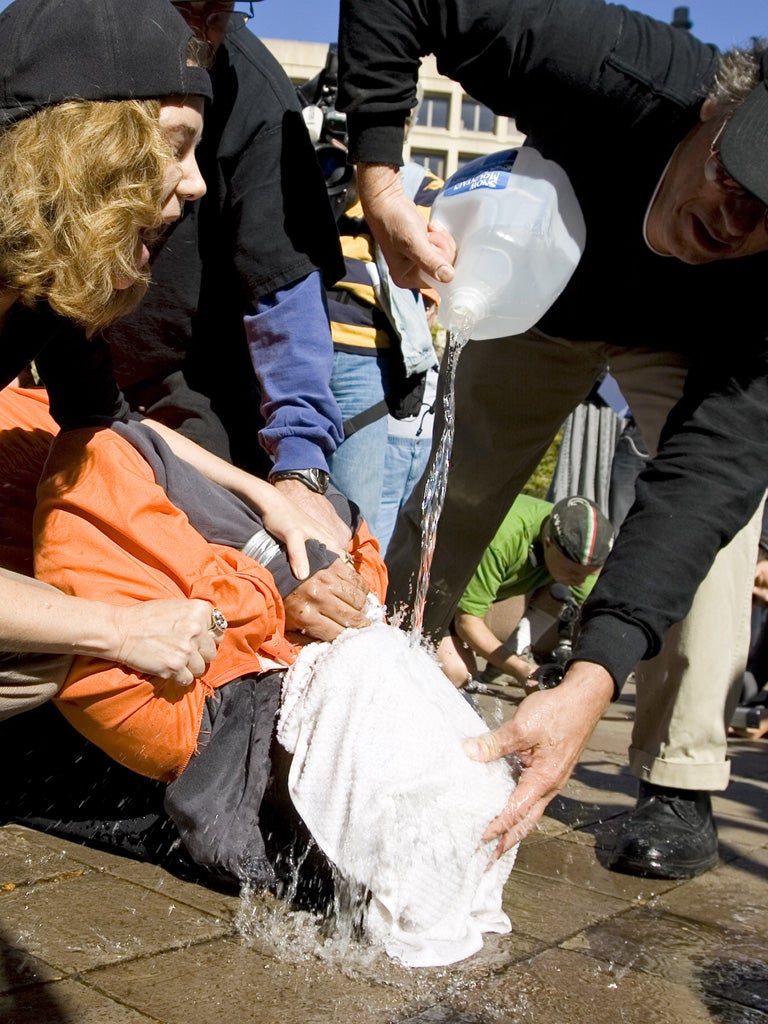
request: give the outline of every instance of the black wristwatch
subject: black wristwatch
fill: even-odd
[[[322,495],[326,493],[330,480],[329,474],[323,470],[313,468],[309,469],[302,469],[278,471],[270,475],[269,480],[272,484],[282,480],[294,479],[299,481],[311,490]]]

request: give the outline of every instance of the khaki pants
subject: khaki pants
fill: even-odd
[[[65,681],[73,660],[72,655],[58,654],[30,654],[0,653],[0,721],[40,705],[55,696]],[[21,580],[25,583],[54,590],[46,583],[6,570],[0,569],[0,575]]]
[[[518,493],[533,472],[567,415],[587,396],[597,378],[608,368],[617,380],[652,454],[670,409],[680,397],[687,372],[687,362],[681,354],[649,349],[626,349],[602,344],[549,338],[535,330],[513,338],[469,342],[459,358],[456,391],[456,433],[444,509],[440,520],[431,574],[430,597],[424,618],[425,632],[435,634],[446,627],[484,551]],[[655,784],[702,790],[722,789],[727,785],[726,730],[733,703],[730,694],[743,673],[749,637],[749,614],[760,521],[759,509],[750,523],[719,554],[709,575],[700,586],[687,619],[668,631],[662,652],[652,661],[643,663],[638,675],[637,710],[629,763],[635,775]],[[401,516],[388,551],[391,608],[409,601],[420,552],[422,480]],[[444,424],[441,400],[436,413],[435,448]]]

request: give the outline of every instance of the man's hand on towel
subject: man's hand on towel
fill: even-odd
[[[329,566],[315,573],[295,589],[284,601],[286,616],[286,631],[300,634],[289,638],[299,642],[314,640],[329,641],[334,639],[346,628],[360,628],[370,625],[370,621],[362,611],[369,589],[366,583],[345,559],[337,559]]]
[[[483,837],[484,841],[498,840],[493,857],[499,857],[529,833],[539,820],[550,800],[563,789],[598,721],[614,696],[614,680],[600,665],[576,661],[569,669],[562,683],[556,688],[534,692],[524,699],[512,718],[493,731],[464,741],[465,752],[475,760],[486,762],[508,755],[517,755],[523,769],[519,783],[502,813],[490,823]]]

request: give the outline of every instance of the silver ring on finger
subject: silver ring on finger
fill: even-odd
[[[226,618],[219,608],[213,607],[211,615],[211,619],[208,630],[212,632],[224,632],[228,627],[228,622]]]

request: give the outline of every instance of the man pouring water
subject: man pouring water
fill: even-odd
[[[468,342],[460,358],[456,387],[456,436],[424,620],[427,633],[441,634],[492,535],[563,421],[607,367],[617,379],[647,442],[658,453],[638,482],[637,499],[583,615],[583,627],[567,677],[558,689],[528,696],[513,719],[473,744],[472,755],[485,760],[518,751],[527,769],[508,807],[488,828],[504,850],[531,829],[570,774],[595,724],[637,662],[638,703],[629,764],[640,781],[638,805],[618,836],[612,867],[662,877],[691,877],[717,863],[717,841],[709,793],[727,786],[726,729],[731,685],[740,674],[746,643],[758,510],[768,479],[768,319],[763,296],[768,260],[768,53],[760,46],[723,55],[684,32],[600,0],[365,0],[342,0],[340,46],[342,94],[366,217],[400,285],[416,286],[428,276],[447,282],[452,278],[456,242],[435,224],[427,229],[398,185],[403,120],[412,101],[420,55],[435,53],[439,69],[498,114],[514,117],[528,144],[565,170],[586,222],[586,244],[580,263],[562,294],[529,332]],[[407,600],[419,553],[420,495],[416,492],[389,547],[392,604]]]

